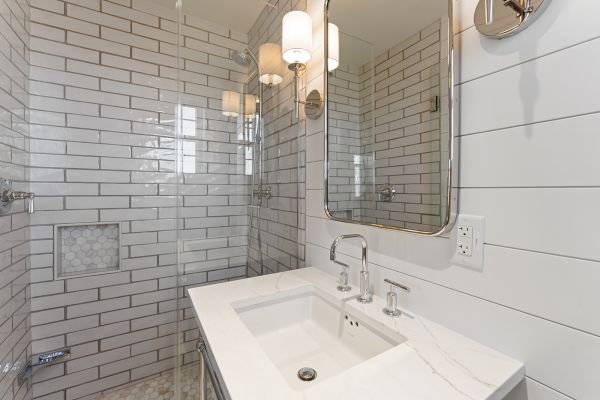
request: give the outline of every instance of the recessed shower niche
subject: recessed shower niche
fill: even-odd
[[[59,225],[55,226],[56,249],[55,254],[55,279],[62,279],[74,276],[95,274],[120,271],[120,223],[107,223],[105,224],[81,225]]]

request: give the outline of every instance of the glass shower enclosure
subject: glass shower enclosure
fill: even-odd
[[[17,284],[24,288],[14,295],[19,302],[19,352],[9,373],[16,376],[20,366],[36,356],[69,350],[71,356],[35,370],[34,379],[13,390],[28,394],[21,398],[69,399],[96,397],[141,399],[146,391],[151,398],[198,398],[200,332],[185,291],[190,287],[217,283],[302,267],[304,256],[303,238],[304,124],[293,116],[292,73],[281,64],[281,81],[259,84],[260,49],[263,44],[280,44],[281,18],[294,7],[306,7],[303,1],[255,0],[236,3],[244,12],[228,7],[228,1],[157,0],[61,1],[16,2],[0,0],[11,17],[0,16],[0,35],[13,47],[12,56],[18,65],[6,71],[14,78],[13,88],[31,86],[30,93],[15,92],[15,101],[0,97],[0,108],[15,111],[9,121],[22,139],[0,132],[0,166],[5,165],[5,146],[11,147],[17,189],[35,192],[36,209],[29,219],[22,210],[0,220],[1,225],[11,219],[15,231],[5,237],[20,241],[18,246],[0,251],[1,266],[23,273],[4,288]],[[0,349],[8,355],[14,346],[6,341]],[[11,21],[22,27],[7,36]],[[4,113],[0,124],[7,127]]]

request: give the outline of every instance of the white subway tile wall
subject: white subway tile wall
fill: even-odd
[[[316,171],[307,175],[307,264],[338,274],[338,268],[329,261],[328,245],[336,234],[353,232],[364,234],[370,244],[370,259],[375,293],[384,297],[387,290],[382,278],[391,278],[412,287],[411,295],[401,298],[400,305],[525,362],[527,377],[505,400],[596,400],[600,391],[600,329],[598,288],[600,255],[595,221],[599,218],[599,139],[600,101],[593,88],[600,86],[600,26],[597,22],[600,3],[586,1],[586,13],[581,13],[581,1],[554,1],[534,24],[514,37],[499,41],[482,38],[472,23],[476,0],[455,1],[456,89],[460,95],[458,103],[460,156],[459,212],[465,214],[486,216],[485,266],[477,271],[451,263],[456,241],[448,237],[433,238],[335,222],[327,219],[323,209],[323,152],[316,144],[307,148],[308,170]],[[322,42],[316,40],[322,32],[323,9],[321,0],[308,0],[309,15],[322,27],[315,27],[315,52],[322,53]],[[309,68],[308,88],[323,88],[322,59]],[[307,143],[323,143],[324,120],[319,120],[307,127]],[[359,269],[358,248],[349,247],[343,251],[355,274]]]
[[[24,202],[16,201],[11,209],[0,213],[0,298],[1,303],[0,324],[0,398],[20,400],[32,398],[31,385],[18,386],[17,375],[31,355],[31,315],[30,282],[29,217],[24,211]],[[0,178],[12,180],[15,189],[29,191],[29,173],[28,169],[30,144],[29,135],[29,66],[30,54],[29,47],[30,33],[28,0],[0,0]],[[45,314],[44,318],[51,320],[53,316]]]
[[[176,11],[138,0],[33,1],[31,14],[32,38],[32,188],[38,196],[38,210],[32,218],[33,244],[32,271],[33,351],[37,353],[71,345],[73,358],[36,376],[33,397],[69,400],[91,395],[168,370],[177,366],[177,321],[180,325],[181,364],[197,361],[195,347],[199,332],[184,291],[186,287],[246,277],[246,266],[250,177],[245,174],[245,148],[236,142],[237,119],[225,117],[221,111],[222,90],[242,91],[249,71],[230,60],[230,52],[247,46],[247,35],[185,14],[178,42]],[[122,272],[53,281],[53,224],[91,224],[122,222]],[[177,90],[181,92],[182,138],[176,138]],[[178,181],[176,151],[181,151],[183,173]],[[288,200],[287,212],[294,213],[297,205]],[[283,245],[276,242],[269,247],[269,255]],[[290,258],[277,261],[282,265],[296,265]],[[181,60],[177,61],[177,43],[181,44]],[[289,231],[286,240],[297,240]]]

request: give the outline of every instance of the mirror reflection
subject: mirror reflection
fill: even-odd
[[[449,85],[448,0],[374,0],[367,4],[359,0],[330,0],[328,14],[329,52],[328,56],[327,187],[327,206],[330,216],[336,219],[407,229],[430,233],[439,231],[445,224],[448,216],[450,120],[448,90]]]

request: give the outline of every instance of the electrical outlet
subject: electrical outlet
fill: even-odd
[[[456,227],[451,237],[454,241],[456,245],[454,254],[452,258],[452,263],[476,269],[482,269],[484,260],[484,240],[485,220],[483,216],[461,215],[457,215]]]
[[[473,254],[472,251],[473,242],[472,244],[472,238],[459,236],[457,239],[457,253],[463,256],[472,257]]]
[[[465,237],[472,238],[473,228],[472,226],[460,225],[458,227],[458,236],[461,237]]]

